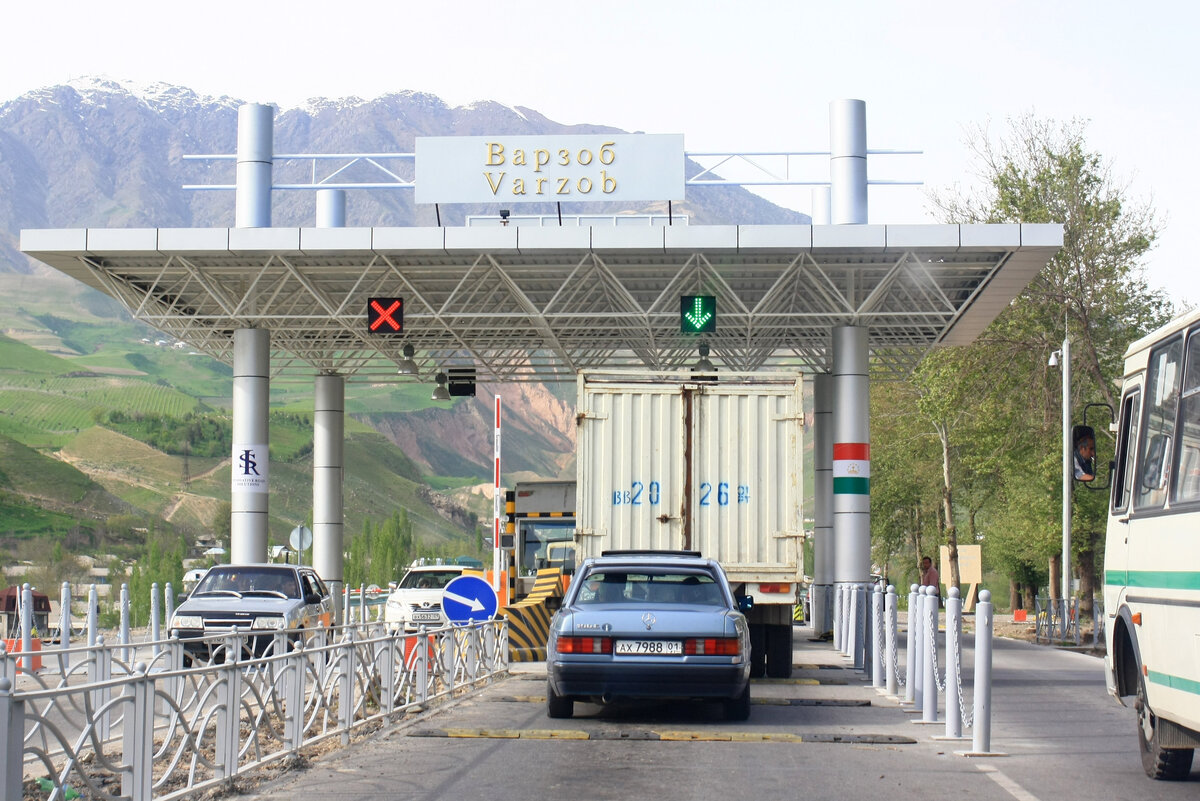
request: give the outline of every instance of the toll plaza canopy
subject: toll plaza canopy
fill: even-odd
[[[259,327],[270,331],[272,377],[337,373],[358,381],[395,380],[404,345],[412,345],[422,381],[447,368],[474,366],[479,382],[571,380],[579,369],[631,367],[687,369],[696,363],[698,345],[707,344],[716,367],[731,372],[783,368],[825,372],[830,368],[830,328],[848,324],[867,328],[872,369],[880,376],[905,374],[932,346],[970,343],[1024,287],[1062,246],[1062,225],[862,225],[791,226],[395,227],[360,228],[42,229],[21,231],[21,251],[121,301],[135,317],[226,363],[233,363],[233,330]],[[716,330],[702,335],[681,331],[680,298],[691,294],[716,297]],[[367,330],[367,309],[371,298],[404,299],[390,315],[402,330],[384,335]]]

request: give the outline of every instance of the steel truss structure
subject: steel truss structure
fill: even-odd
[[[475,366],[479,382],[572,381],[578,370],[602,368],[687,369],[696,362],[698,345],[706,343],[719,370],[749,372],[773,369],[828,371],[830,329],[843,323],[867,327],[872,364],[879,377],[903,375],[934,345],[969,343],[1062,247],[1062,227],[1057,225],[686,226],[557,228],[523,227],[302,229],[298,228],[23,230],[23,252],[116,298],[137,318],[228,364],[233,362],[233,330],[260,327],[270,330],[273,377],[310,377],[316,373],[337,373],[357,381],[432,381],[435,372],[454,366]],[[717,332],[700,337],[680,332],[679,297],[688,293],[717,296]],[[368,333],[365,321],[369,297],[404,297],[403,334],[382,336]],[[413,345],[420,371],[417,377],[397,375],[403,345]]]

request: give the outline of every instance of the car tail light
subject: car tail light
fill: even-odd
[[[740,655],[740,640],[736,638],[691,638],[684,641],[684,655],[701,655],[734,656]]]
[[[560,636],[557,641],[557,651],[561,654],[611,654],[613,650],[612,637],[594,637]]]
[[[789,583],[763,583],[759,585],[759,591],[763,593],[774,593],[787,594],[792,592],[792,585]]]

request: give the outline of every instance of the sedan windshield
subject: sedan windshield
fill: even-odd
[[[423,570],[409,572],[402,579],[398,587],[400,589],[442,589],[452,580],[462,575],[462,570]]]
[[[589,573],[579,590],[575,602],[582,605],[598,603],[633,603],[657,605],[725,605],[726,601],[720,586],[711,574],[701,572],[689,571],[667,572],[637,572],[607,569]]]

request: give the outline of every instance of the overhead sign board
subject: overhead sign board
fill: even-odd
[[[445,586],[442,597],[442,609],[448,621],[457,625],[463,625],[473,621],[482,622],[494,618],[498,608],[498,599],[496,593],[487,581],[476,576],[462,575],[452,580]]]
[[[534,136],[418,137],[415,142],[416,179],[415,200],[419,203],[492,203],[654,201],[684,199],[684,151],[682,134],[627,134],[623,135],[540,135]]]
[[[370,333],[380,334],[403,333],[403,298],[374,298],[368,298],[367,311],[367,328]]]

